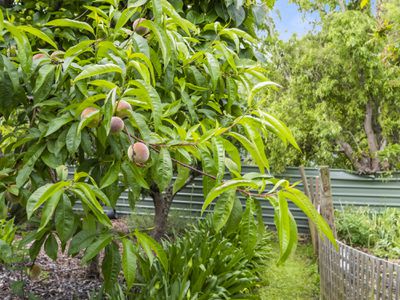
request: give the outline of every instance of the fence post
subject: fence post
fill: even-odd
[[[336,229],[334,222],[334,217],[333,200],[331,188],[329,169],[328,166],[321,166],[320,169],[320,176],[322,188],[321,193],[321,201],[320,205],[321,209],[321,214],[328,223],[330,227],[333,232],[335,239],[337,238]]]
[[[304,166],[300,166],[299,169],[303,183],[305,193],[312,203],[314,203],[313,199],[313,195],[310,191],[309,184],[306,175],[305,171]],[[317,244],[316,228],[312,221],[309,218],[308,221],[313,249],[315,255],[318,253]]]

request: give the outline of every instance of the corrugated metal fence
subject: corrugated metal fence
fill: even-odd
[[[337,169],[330,170],[332,190],[334,201],[334,206],[339,207],[346,205],[354,205],[356,206],[367,205],[375,207],[400,207],[400,175],[396,174],[392,177],[382,179],[369,176],[361,176]],[[186,187],[176,195],[171,210],[181,212],[183,216],[200,217],[201,207],[203,203],[202,182],[201,177],[197,177],[192,184]],[[289,205],[292,212],[298,224],[299,232],[308,233],[308,223],[307,218],[298,208],[293,205]],[[136,213],[141,214],[148,214],[153,212],[153,203],[151,197],[143,197],[136,205]],[[267,200],[261,200],[263,211],[263,217],[265,222],[268,226],[273,227],[273,209]],[[127,193],[123,193],[120,198],[117,204],[117,212],[120,214],[130,214],[131,212],[127,198]],[[298,168],[288,168],[286,172],[278,177],[287,179],[291,182],[301,181],[300,174]],[[305,169],[307,177],[314,177],[318,176],[318,169],[310,168]],[[257,172],[258,167],[248,166],[243,168],[243,173],[252,172]],[[302,184],[299,184],[298,188],[302,189]]]

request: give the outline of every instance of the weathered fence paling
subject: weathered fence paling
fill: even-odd
[[[368,300],[372,299],[381,300],[400,300],[400,266],[394,263],[381,259],[348,246],[338,240],[338,252],[333,245],[323,237],[319,242],[319,261],[321,292],[321,299],[326,300],[346,300],[350,299],[359,300]]]
[[[376,257],[351,247],[337,240],[338,250],[325,238],[317,237],[318,249],[318,254],[320,277],[320,299],[327,300],[345,300],[349,299],[360,300],[368,300],[372,299],[381,300],[400,300],[400,266],[396,264]],[[306,186],[310,181],[310,185],[305,189],[315,203],[321,203],[321,214],[327,221],[336,236],[333,211],[331,185],[330,186],[329,172],[327,168],[320,168],[321,182],[317,176],[314,185],[312,180],[307,180],[303,173],[305,171],[300,168],[303,181]],[[314,197],[310,191],[316,190]]]

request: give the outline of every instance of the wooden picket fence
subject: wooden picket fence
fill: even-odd
[[[400,300],[400,265],[379,258],[363,252],[349,246],[337,240],[338,250],[325,238],[319,237],[314,226],[310,223],[310,229],[314,252],[318,256],[320,277],[320,299],[327,300]],[[336,232],[334,222],[333,206],[329,172],[327,167],[320,168],[320,175],[315,178],[306,178],[304,168],[300,167],[300,171],[304,185],[304,189],[316,208],[321,214],[330,226],[336,239]]]
[[[320,299],[327,300],[345,300],[349,299],[360,300],[400,300],[400,265],[381,259],[363,252],[337,241],[339,250],[337,250],[331,243],[324,239],[319,239],[319,260],[320,282]]]

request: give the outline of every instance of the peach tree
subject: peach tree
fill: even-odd
[[[196,176],[202,175],[204,198],[203,213],[215,199],[214,230],[218,231],[227,224],[233,210],[242,210],[237,194],[246,195],[246,207],[237,223],[241,226],[243,241],[251,254],[263,229],[259,198],[269,201],[275,209],[275,220],[280,239],[281,261],[294,249],[297,239],[296,223],[288,208],[288,201],[292,201],[316,223],[319,230],[334,241],[328,226],[301,192],[284,180],[270,179],[264,138],[272,134],[281,139],[283,148],[288,144],[298,149],[290,131],[282,122],[262,110],[265,100],[258,91],[279,86],[270,80],[259,59],[263,55],[257,50],[258,42],[256,32],[263,29],[265,4],[236,1],[128,1],[108,0],[89,5],[67,17],[41,11],[32,23],[17,21],[12,9],[0,10],[0,120],[14,129],[0,142],[0,208],[1,218],[38,220],[38,228],[24,240],[31,243],[30,254],[33,260],[42,247],[51,258],[56,259],[59,245],[71,255],[84,251],[82,262],[89,262],[105,248],[105,255],[102,266],[106,286],[111,287],[122,267],[128,289],[135,283],[135,252],[143,251],[150,256],[157,255],[164,267],[168,266],[163,249],[156,241],[164,236],[169,210],[175,195]],[[113,230],[111,221],[104,212],[103,206],[115,207],[121,193],[127,189],[132,209],[142,192],[153,197],[155,212],[155,227],[152,238],[138,230],[127,235]],[[250,156],[260,172],[243,175],[241,168],[243,155]],[[73,210],[78,200],[82,204],[83,213]],[[74,175],[70,177],[66,166],[74,167]]]

